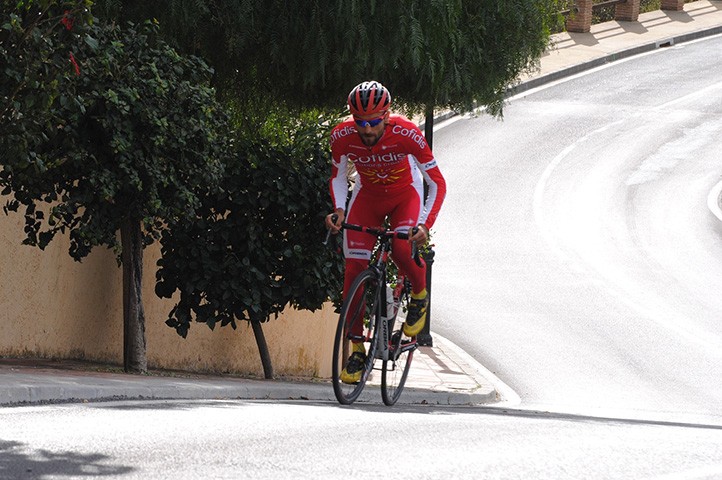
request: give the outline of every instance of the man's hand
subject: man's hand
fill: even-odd
[[[337,208],[335,212],[326,216],[325,222],[327,229],[329,229],[331,233],[336,234],[340,231],[342,223],[345,219],[345,211],[341,208]],[[334,214],[337,217],[335,223],[333,218]]]
[[[429,238],[429,230],[425,225],[421,224],[418,226],[418,230],[416,234],[410,235],[409,240],[410,243],[416,243],[417,246],[421,246],[425,245]]]

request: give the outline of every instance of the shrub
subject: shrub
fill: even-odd
[[[237,319],[263,323],[289,306],[315,311],[329,298],[338,299],[342,283],[342,264],[337,255],[322,245],[325,232],[323,218],[331,208],[327,183],[330,170],[329,155],[326,147],[328,128],[317,120],[313,122],[301,121],[290,129],[285,141],[254,140],[241,139],[235,147],[235,155],[228,159],[220,193],[205,200],[199,221],[191,225],[182,225],[164,233],[161,240],[162,258],[158,264],[156,293],[162,297],[171,297],[177,290],[181,296],[166,322],[184,338],[187,334],[192,320],[206,323],[212,330],[217,324],[235,327]]]

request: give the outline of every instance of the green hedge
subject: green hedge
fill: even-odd
[[[317,120],[301,122],[289,128],[286,142],[241,139],[234,147],[234,156],[226,161],[227,174],[217,194],[205,199],[200,220],[174,226],[161,238],[162,258],[158,263],[156,294],[169,298],[177,291],[180,296],[166,323],[185,338],[192,321],[205,322],[212,330],[217,324],[235,327],[238,320],[265,321],[290,306],[315,311],[330,297],[338,303],[342,286],[343,264],[337,253],[321,245],[325,235],[323,219],[331,207],[328,190],[330,157],[327,146],[328,127]]]

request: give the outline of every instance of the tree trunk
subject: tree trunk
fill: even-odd
[[[251,323],[261,359],[264,372],[264,377],[267,379],[273,379],[273,371],[271,359],[269,351],[262,328],[261,322],[253,320],[249,323]]]
[[[147,373],[147,366],[145,331],[145,322],[141,288],[142,284],[142,271],[143,251],[141,227],[140,222],[129,219],[124,221],[121,227],[122,262],[123,274],[123,309],[124,331],[124,370],[128,373]]]
[[[434,150],[432,146],[433,140],[434,114],[434,109],[433,105],[427,105],[425,113],[424,135],[430,149]]]

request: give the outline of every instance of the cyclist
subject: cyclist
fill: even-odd
[[[332,167],[330,190],[335,212],[326,216],[326,227],[337,234],[343,221],[368,226],[382,226],[387,217],[392,230],[407,232],[415,226],[419,231],[407,241],[393,239],[393,259],[399,269],[412,283],[412,293],[403,330],[405,335],[413,338],[423,329],[426,320],[427,300],[425,263],[420,267],[411,259],[411,241],[421,245],[425,243],[445,197],[446,185],[431,150],[418,127],[402,115],[390,114],[391,96],[387,88],[377,81],[365,81],[353,88],[348,97],[348,106],[351,116],[331,131]],[[363,232],[344,230],[344,253],[345,259],[344,298],[353,281],[367,266],[376,238]],[[363,342],[353,343],[352,353],[340,377],[344,383],[356,383],[362,375],[366,353]],[[349,165],[353,165],[357,173],[347,211]],[[361,322],[353,322],[359,329],[350,335],[361,337]],[[428,187],[428,194],[424,201],[424,179]]]

